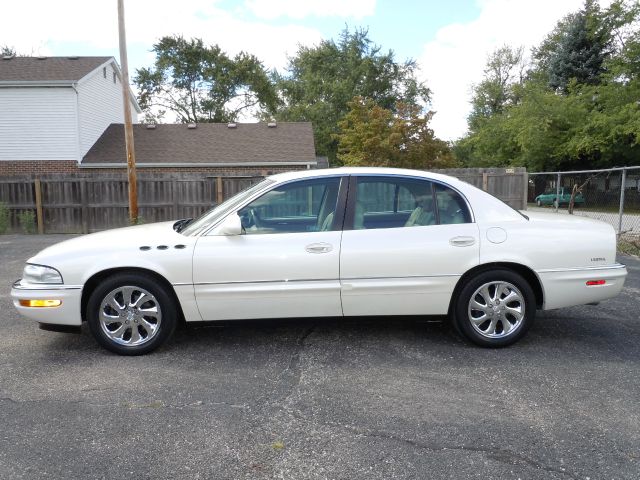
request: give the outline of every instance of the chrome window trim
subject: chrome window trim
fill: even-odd
[[[443,181],[427,176],[421,176],[401,174],[379,173],[348,173],[334,173],[325,175],[321,174],[286,180],[269,185],[265,189],[258,192],[244,203],[239,206],[238,211],[250,203],[264,194],[273,189],[295,182],[313,180],[326,178],[365,177],[383,177],[395,179],[403,179],[428,181],[439,184],[445,187],[450,188],[460,195],[463,199],[468,209],[471,216],[471,224],[477,223],[474,211],[466,195],[457,188]],[[217,222],[211,225],[200,233],[199,237],[207,236],[218,225],[226,218],[226,216]]]

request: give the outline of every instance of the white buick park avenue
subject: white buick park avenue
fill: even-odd
[[[47,326],[81,326],[84,321],[100,345],[118,354],[135,355],[150,352],[168,340],[179,322],[203,322],[241,319],[410,315],[447,315],[458,332],[468,340],[482,346],[497,347],[515,343],[532,325],[537,311],[600,302],[620,293],[627,273],[624,265],[616,263],[616,234],[609,224],[575,216],[516,211],[491,195],[452,177],[419,171],[375,168],[342,168],[278,174],[267,178],[193,220],[182,220],[115,229],[79,237],[48,247],[27,261],[22,278],[14,283],[11,294],[19,313]]]

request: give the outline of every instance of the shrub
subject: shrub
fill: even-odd
[[[9,220],[9,209],[4,202],[0,202],[0,234],[6,233],[10,225]]]
[[[28,234],[32,234],[36,232],[36,226],[35,215],[33,211],[29,210],[25,210],[17,215],[18,221],[23,233]]]

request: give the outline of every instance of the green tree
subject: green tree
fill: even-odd
[[[485,102],[486,97],[474,96],[474,111],[469,120],[469,134],[457,142],[453,149],[458,159],[471,166],[523,165],[533,171],[595,168],[635,164],[640,156],[640,27],[640,4],[619,0],[602,11],[594,2],[587,2],[581,11],[564,18],[533,53],[535,64],[521,83],[515,82],[511,91],[515,98],[493,96],[508,101],[495,103]],[[580,42],[598,40],[590,46]],[[552,78],[561,79],[554,84]],[[570,61],[561,61],[562,56]]]
[[[610,27],[612,34],[613,53],[608,60],[607,69],[612,79],[627,81],[640,76],[640,29],[636,27],[640,16],[640,2],[635,1],[631,2],[619,0],[612,3],[608,9],[604,12],[603,17]]]
[[[515,48],[505,45],[496,50],[488,57],[483,80],[478,84],[473,86],[472,101],[472,110],[468,120],[470,135],[456,142],[454,149],[456,157],[466,165],[478,167],[509,165],[519,154],[519,149],[507,127],[509,117],[504,115],[507,109],[517,104],[520,99],[525,73],[524,51],[523,47]]]
[[[500,167],[512,165],[524,165],[520,160],[521,150],[510,122],[510,117],[506,114],[497,114],[492,116],[476,120],[475,130],[456,142],[453,149],[456,159],[464,165],[470,167]]]
[[[153,47],[156,58],[153,67],[138,69],[133,82],[139,89],[138,101],[149,120],[160,120],[169,112],[173,114],[176,120],[184,123],[197,122],[222,122],[236,120],[242,112],[254,113],[256,109],[274,110],[277,99],[274,88],[262,64],[255,56],[242,52],[230,59],[217,45],[206,46],[201,39],[186,40],[181,36],[169,36],[161,38]]]
[[[586,104],[584,110],[588,112],[583,120],[578,121],[573,136],[566,142],[565,151],[568,157],[586,160],[591,168],[626,165],[636,165],[640,156],[640,107],[638,103],[640,96],[640,81],[636,79],[628,82],[612,82],[604,86],[584,86],[575,97]]]
[[[417,65],[413,60],[397,62],[393,51],[384,52],[369,39],[367,30],[356,29],[353,33],[347,28],[341,34],[338,40],[324,40],[314,47],[300,47],[295,55],[289,59],[288,67],[283,75],[276,74],[274,79],[282,102],[275,118],[285,121],[311,121],[313,125],[317,154],[328,156],[333,163],[337,157],[337,142],[338,124],[349,111],[349,101],[358,96],[369,99],[382,108],[395,112],[397,102],[418,106],[427,106],[431,94],[426,86],[416,78]]]
[[[8,45],[3,45],[1,46],[0,47],[0,56],[10,56],[12,57],[17,55],[16,50],[12,47]]]
[[[456,165],[446,142],[437,139],[428,124],[432,116],[431,112],[423,114],[421,108],[415,105],[399,102],[395,106],[394,111],[381,107],[374,100],[356,97],[348,103],[349,111],[339,123],[340,132],[334,136],[338,144],[338,158],[344,165],[357,166],[380,166],[423,169],[432,168],[445,168]]]
[[[595,0],[585,0],[584,7],[579,11],[569,15],[558,24],[555,29],[545,40],[536,52],[536,56],[547,77],[548,85],[553,89],[566,93],[570,82],[573,78],[578,84],[595,84],[600,83],[602,75],[605,71],[605,62],[612,52],[612,26],[606,15],[601,12],[599,5]]]
[[[514,86],[522,83],[524,75],[523,47],[515,48],[505,45],[493,52],[489,57],[484,72],[484,77],[482,81],[473,87],[472,106],[472,112],[469,121],[472,126],[475,119],[494,115],[502,113],[507,106],[518,102],[517,90]]]

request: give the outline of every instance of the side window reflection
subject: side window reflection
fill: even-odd
[[[381,177],[358,177],[357,186],[353,229],[368,229],[418,227],[442,224],[465,223],[471,223],[471,216],[462,197],[455,191],[443,185],[426,180],[416,179]]]
[[[471,223],[471,215],[463,198],[456,192],[450,188],[439,184],[435,184],[435,189],[437,201],[440,224],[452,224]]]
[[[245,234],[266,234],[329,231],[334,229],[334,220],[340,182],[338,177],[315,180],[304,180],[282,185],[271,190],[238,211]]]

